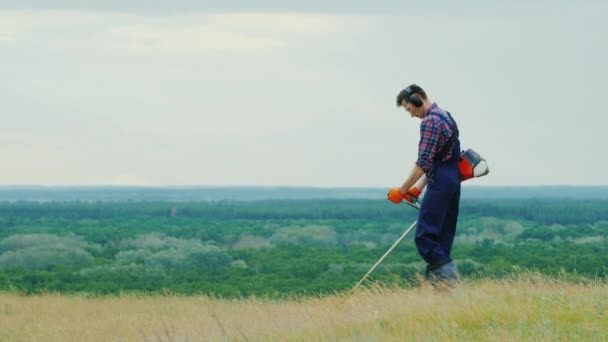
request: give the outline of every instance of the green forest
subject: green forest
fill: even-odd
[[[394,205],[384,200],[362,199],[284,199],[244,201],[65,201],[0,201],[0,291],[27,294],[54,292],[111,295],[128,292],[149,293],[202,294],[225,297],[308,295],[328,294],[350,289],[416,218],[417,210],[405,205]],[[464,278],[499,277],[526,270],[573,279],[606,279],[608,260],[608,199],[514,198],[464,198],[461,203],[460,217],[453,255]],[[414,286],[425,265],[417,253],[412,234],[396,248],[369,281],[398,282],[404,286]]]

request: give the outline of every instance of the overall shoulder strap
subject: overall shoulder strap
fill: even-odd
[[[459,132],[458,127],[455,121],[452,117],[450,112],[446,111],[449,121],[445,117],[441,115],[435,114],[439,119],[445,123],[452,129],[452,133],[449,139],[445,143],[435,156],[435,160],[438,161],[442,160],[454,147],[454,143],[455,144],[459,137]]]

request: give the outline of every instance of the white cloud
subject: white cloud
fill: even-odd
[[[143,26],[134,26],[111,29],[111,33],[123,39],[127,48],[137,51],[150,51],[159,50],[172,53],[189,53],[207,50],[233,51],[246,50],[252,50],[274,48],[284,46],[284,42],[279,39],[270,37],[250,35],[245,33],[227,31],[211,27],[185,27],[159,28],[151,26]]]
[[[298,38],[317,37],[356,31],[363,29],[367,21],[362,17],[353,16],[349,17],[322,15],[282,13],[278,14],[258,13],[235,13],[234,14],[204,15],[199,14],[184,16],[182,21],[171,20],[164,17],[147,17],[139,20],[138,24],[113,28],[108,32],[125,40],[129,48],[139,51],[152,50],[161,50],[166,52],[181,53],[201,52],[207,50],[216,50],[229,52],[278,48],[283,48],[301,43]]]
[[[285,13],[232,13],[213,16],[211,20],[212,24],[220,28],[242,31],[250,31],[272,33],[278,34],[283,33],[311,33],[325,35],[338,33],[364,30],[369,22],[369,18],[362,16],[347,16],[333,15],[311,14]],[[358,25],[351,25],[356,22]]]

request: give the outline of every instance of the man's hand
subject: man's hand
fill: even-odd
[[[404,198],[404,195],[399,188],[392,188],[394,189],[390,189],[387,194],[387,199],[396,204],[398,204],[402,202]]]
[[[421,194],[421,190],[416,187],[412,187],[403,195],[403,199],[413,204],[414,203],[418,202],[418,198],[419,198]]]

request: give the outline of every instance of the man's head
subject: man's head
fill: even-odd
[[[424,90],[416,84],[412,84],[406,88],[401,91],[397,96],[396,102],[398,107],[403,107],[412,117],[416,117],[423,118],[431,104],[430,103],[426,94]]]

